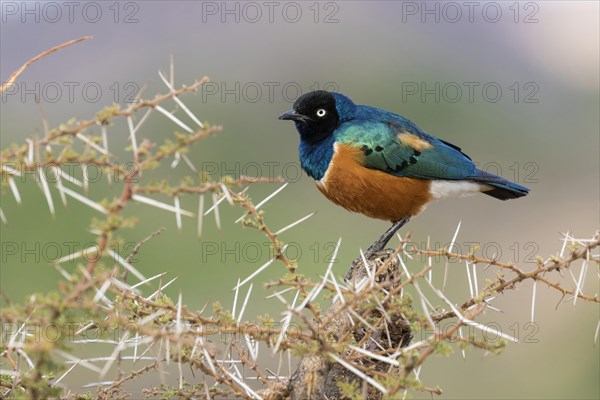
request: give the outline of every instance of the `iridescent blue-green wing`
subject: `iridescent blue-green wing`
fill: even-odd
[[[365,167],[380,170],[393,175],[425,179],[438,179],[453,180],[472,179],[477,177],[479,172],[469,157],[462,153],[458,147],[442,141],[421,131],[408,121],[387,121],[357,120],[341,125],[336,133],[336,141],[350,145],[359,147],[365,156],[364,161]]]

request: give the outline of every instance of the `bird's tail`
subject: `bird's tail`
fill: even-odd
[[[528,188],[493,174],[484,171],[478,170],[474,181],[486,184],[492,187],[490,190],[484,191],[482,193],[501,200],[505,200],[523,197],[530,193]]]

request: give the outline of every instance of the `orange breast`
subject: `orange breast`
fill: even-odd
[[[429,192],[430,181],[396,176],[380,171],[364,167],[362,161],[364,156],[361,150],[344,144],[336,144],[335,153],[325,176],[321,181],[317,182],[317,187],[331,201],[351,211],[358,212],[370,217],[390,221],[395,221],[418,214],[431,199]]]

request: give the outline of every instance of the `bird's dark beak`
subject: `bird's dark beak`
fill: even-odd
[[[282,114],[277,118],[280,120],[289,120],[301,122],[306,122],[307,118],[303,115],[299,114],[298,112],[294,110],[290,110]]]

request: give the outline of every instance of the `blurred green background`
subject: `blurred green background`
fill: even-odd
[[[18,92],[2,96],[1,148],[43,132],[33,93],[37,93],[52,128],[72,117],[85,118],[114,101],[126,105],[127,96],[148,83],[146,98],[166,90],[156,71],[168,72],[170,54],[174,56],[176,87],[207,75],[213,83],[197,94],[181,98],[202,120],[224,125],[224,132],[195,144],[189,156],[196,166],[218,175],[285,175],[292,183],[265,207],[267,221],[274,231],[315,210],[317,215],[281,236],[292,244],[301,272],[317,279],[339,236],[343,240],[335,270],[339,277],[353,259],[388,227],[387,223],[352,214],[327,202],[297,165],[297,133],[291,124],[276,119],[300,94],[318,88],[339,90],[357,101],[403,114],[428,132],[459,146],[483,167],[531,188],[531,195],[518,201],[500,202],[483,195],[434,204],[402,230],[413,234],[414,242],[447,244],[462,220],[457,242],[465,253],[469,242],[481,242],[483,254],[532,268],[532,256],[558,254],[562,232],[581,237],[591,236],[599,225],[599,6],[597,2],[475,2],[471,11],[464,3],[368,1],[244,3],[240,2],[140,1],[134,2],[78,3],[71,16],[64,3],[60,3],[61,17],[46,3],[28,3],[34,14],[25,14],[22,2],[2,2],[0,65],[2,80],[31,57],[55,45],[88,34],[95,40],[73,46],[32,65],[19,79]],[[599,398],[599,348],[593,341],[600,308],[596,305],[563,303],[555,291],[539,286],[536,313],[538,343],[510,344],[501,357],[486,357],[478,351],[429,360],[420,377],[429,386],[442,386],[445,398]],[[182,232],[176,229],[174,214],[133,203],[126,212],[141,217],[137,228],[120,232],[125,241],[135,243],[163,225],[168,229],[137,255],[134,265],[148,277],[167,270],[169,278],[180,276],[167,292],[175,298],[180,291],[191,309],[215,300],[231,308],[233,285],[270,258],[263,236],[234,222],[243,211],[225,205],[221,207],[222,231],[217,231],[212,217],[205,219],[203,239],[196,237],[196,221],[185,218]],[[56,218],[50,216],[43,194],[33,182],[18,183],[24,202],[19,207],[8,191],[0,199],[9,224],[1,226],[3,253],[7,243],[19,244],[19,254],[2,256],[0,289],[17,303],[32,293],[53,290],[61,277],[49,264],[57,246],[65,256],[71,241],[79,250],[96,239],[88,229],[95,212],[71,199],[64,209],[55,190]],[[530,318],[531,282],[493,301],[504,313],[488,312],[482,319],[497,322],[507,333],[526,335],[525,325]],[[139,134],[160,142],[179,128],[155,112]],[[463,263],[451,264],[449,296],[460,304],[469,293]],[[266,313],[279,317],[280,306],[256,289],[244,318]],[[109,130],[110,149],[123,149],[127,144],[128,129],[122,120]],[[177,181],[189,172],[183,163],[171,170],[167,163],[151,176]],[[103,182],[90,186],[90,197],[97,200],[118,194],[119,187],[109,187]],[[253,185],[249,192],[257,203],[281,184]],[[255,286],[283,273],[281,264],[274,264],[255,280]],[[77,387],[96,378],[84,371],[70,376],[69,384]],[[590,271],[583,292],[599,293],[596,269]],[[196,212],[197,199],[183,199],[182,207]],[[436,284],[442,285],[440,268],[433,273]],[[117,151],[120,161],[128,161],[128,152]],[[409,267],[418,271],[423,264],[415,260]]]

